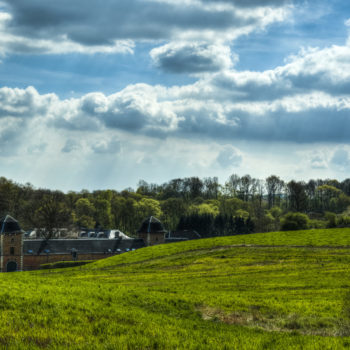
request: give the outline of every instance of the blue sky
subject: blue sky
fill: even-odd
[[[344,0],[326,1],[228,0],[105,0],[102,6],[99,0],[30,0],[0,0],[0,141],[1,175],[22,183],[31,182],[34,186],[69,190],[135,187],[139,179],[161,183],[177,177],[194,176],[218,176],[222,184],[233,173],[261,178],[275,174],[285,179],[334,178],[341,180],[349,176],[350,164],[350,4]]]

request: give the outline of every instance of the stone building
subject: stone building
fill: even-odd
[[[128,251],[137,249],[145,246],[143,239],[126,238],[122,236],[115,236],[115,238],[88,238],[66,239],[52,239],[48,240],[42,239],[24,239],[24,230],[21,230],[19,223],[8,215],[0,220],[0,244],[1,272],[21,271],[38,269],[43,264],[61,261],[84,260],[97,260],[105,258]]]
[[[138,237],[143,240],[145,245],[147,246],[151,246],[160,244],[165,243],[165,235],[167,232],[164,228],[161,222],[156,218],[152,216],[151,216],[146,219],[143,222],[140,228],[137,233],[138,233]]]
[[[0,246],[1,272],[10,272],[19,270],[23,270],[23,232],[20,227],[17,221],[10,216],[11,215],[6,215],[4,218],[0,219],[0,225],[1,229],[0,234]]]
[[[24,232],[17,221],[8,214],[0,220],[0,244],[1,272],[22,271],[39,269],[42,264],[62,261],[83,260],[97,260],[146,246],[151,246],[165,243],[197,238],[201,237],[195,232],[179,232],[170,234],[164,228],[161,222],[156,218],[152,216],[144,220],[138,232],[138,238],[131,238],[117,230],[111,230],[108,234],[104,231],[94,235],[89,233],[84,235],[82,233],[79,238],[54,238],[49,240],[37,238],[26,238]]]

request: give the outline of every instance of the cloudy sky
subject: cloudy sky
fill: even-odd
[[[0,174],[21,183],[30,182],[35,186],[69,190],[135,187],[139,179],[161,183],[177,177],[198,176],[217,176],[223,184],[231,173],[262,178],[275,173],[285,179],[334,178],[341,180],[350,176],[350,3],[345,0],[294,1],[280,0],[0,0]]]

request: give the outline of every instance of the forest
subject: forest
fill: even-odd
[[[81,191],[77,192],[71,191],[65,193],[55,190],[36,188],[29,184],[19,184],[3,177],[0,178],[0,215],[10,214],[18,220],[24,230],[40,228],[49,234],[58,228],[79,229],[86,228],[105,229],[116,228],[132,236],[136,233],[143,219],[152,215],[160,219],[167,230],[196,230],[203,237],[283,230],[292,230],[313,228],[350,227],[350,179],[340,181],[333,179],[285,182],[278,176],[272,175],[263,180],[254,178],[249,175],[239,176],[233,173],[222,186],[216,177],[191,177],[174,179],[160,185],[140,180],[135,190],[130,188],[121,191],[111,190]]]

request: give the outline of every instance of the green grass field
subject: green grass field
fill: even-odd
[[[0,274],[0,347],[8,349],[59,348],[82,349],[325,349],[350,348],[350,229],[330,229],[303,231],[269,233],[198,240],[145,248],[75,268],[6,274]]]

